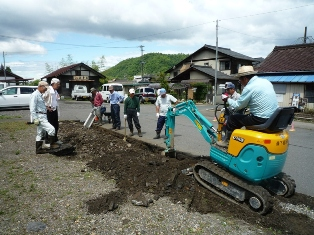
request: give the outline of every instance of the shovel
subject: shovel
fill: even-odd
[[[126,118],[125,121],[125,127],[124,125],[125,128],[123,141],[126,141]]]

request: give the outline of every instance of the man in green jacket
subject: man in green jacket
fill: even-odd
[[[141,128],[138,117],[139,117],[140,113],[140,105],[139,98],[134,96],[135,92],[135,91],[133,88],[129,90],[129,96],[125,99],[124,104],[124,119],[127,119],[128,124],[130,131],[129,137],[134,135],[133,130],[133,126],[132,119],[134,122],[134,124],[136,128],[138,131],[138,136],[141,137],[142,137]]]

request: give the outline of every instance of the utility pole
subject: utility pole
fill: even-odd
[[[307,27],[305,27],[304,38],[303,43],[306,44],[307,38]]]
[[[145,46],[142,45],[140,46],[141,50],[141,76],[143,80],[143,67],[144,63],[143,58],[143,50],[144,52],[143,47]]]
[[[218,65],[217,67],[218,60],[217,62],[218,58],[218,20],[216,20],[216,48],[215,63],[215,79],[213,93],[213,105],[215,105],[215,100],[217,99],[215,99],[217,88],[217,73]]]
[[[4,69],[5,83],[6,81],[6,72],[5,59],[5,54],[3,50],[3,55],[4,65]]]

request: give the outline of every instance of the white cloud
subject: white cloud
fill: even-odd
[[[205,44],[215,45],[216,39],[216,22],[218,18],[218,44],[222,47],[226,47],[243,54],[254,57],[267,56],[276,45],[282,45],[294,43],[298,38],[303,36],[305,26],[308,26],[308,36],[314,36],[313,14],[314,4],[312,0],[257,0],[253,2],[249,0],[211,0],[151,0],[147,1],[127,0],[104,1],[100,0],[69,0],[65,1],[57,0],[28,0],[26,5],[25,0],[2,0],[0,11],[0,47],[3,52],[17,52],[38,54],[38,57],[27,58],[23,57],[25,64],[29,63],[35,66],[32,73],[37,74],[39,70],[46,70],[36,66],[44,66],[46,61],[59,61],[68,54],[75,54],[75,60],[82,61],[90,61],[104,54],[108,65],[112,66],[124,59],[141,55],[126,49],[124,51],[106,48],[111,46],[123,47],[144,45],[145,53],[169,51],[176,53],[192,53]],[[105,46],[97,51],[91,48],[87,50],[83,47],[66,46],[61,44],[96,45]],[[43,63],[31,63],[41,59]],[[21,58],[14,57],[14,62]],[[38,42],[43,41],[47,43]]]

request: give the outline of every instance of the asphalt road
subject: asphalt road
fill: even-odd
[[[314,161],[313,157],[314,145],[314,123],[293,122],[295,131],[289,131],[290,137],[290,144],[288,152],[288,157],[284,168],[284,172],[290,175],[295,179],[297,187],[296,191],[307,195],[314,196]],[[175,149],[179,151],[184,152],[198,156],[202,155],[205,156],[209,155],[210,145],[204,139],[192,122],[187,118],[183,116],[176,117],[175,142]],[[154,140],[157,119],[155,115],[155,106],[152,104],[141,105],[140,123],[142,127],[143,137],[134,136],[133,138],[141,139],[143,141],[163,147],[166,147],[163,138]],[[68,101],[60,100],[60,120],[79,120],[84,122],[88,116],[91,110],[91,104],[87,101]],[[198,110],[217,128],[217,123],[214,119],[214,113],[213,106],[205,105],[197,105]],[[29,110],[17,110],[15,111],[0,111],[0,115],[8,114],[9,115],[21,116],[25,120],[29,120]],[[122,128],[118,132],[124,134],[123,104],[121,104],[121,115]],[[106,123],[101,127],[111,129],[111,124]],[[110,110],[109,104],[106,104],[107,110]]]

